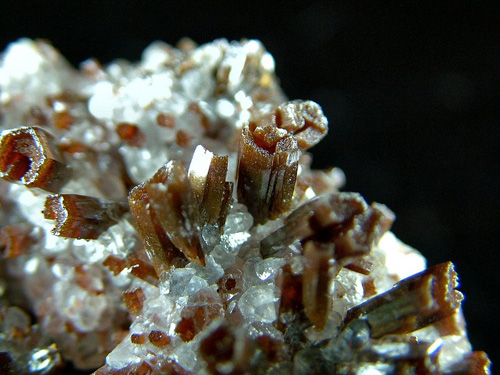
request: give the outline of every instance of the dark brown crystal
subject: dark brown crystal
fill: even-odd
[[[135,222],[137,231],[141,238],[148,256],[157,274],[160,275],[163,271],[167,271],[174,263],[178,258],[185,259],[184,255],[175,247],[160,223],[155,212],[150,204],[150,198],[146,191],[145,185],[141,184],[132,189],[129,195],[129,202],[130,210]]]
[[[145,184],[145,188],[150,201],[150,207],[154,212],[161,226],[172,242],[189,260],[204,266],[205,264],[205,257],[199,239],[199,229],[197,225],[195,217],[196,213],[196,206],[186,170],[181,162],[175,161],[170,161],[154,175],[152,179]]]
[[[369,324],[372,338],[379,338],[389,334],[408,333],[427,326],[454,314],[460,306],[463,295],[455,289],[458,285],[457,276],[452,263],[446,262],[435,266],[399,282],[390,290],[376,296],[362,304],[350,309],[343,324],[347,325],[352,321],[358,319],[365,319]]]
[[[115,276],[119,274],[125,267],[125,261],[113,255],[109,255],[103,262],[103,266],[107,267],[113,274]]]
[[[193,200],[193,195],[186,171],[181,162],[172,161],[159,169],[151,179],[142,184],[137,186],[130,192],[129,199],[130,209],[147,252],[158,274],[167,269],[181,256],[180,252],[190,260],[204,266],[205,258],[199,240],[199,230],[194,219],[196,206]]]
[[[200,351],[202,358],[206,361],[208,370],[210,374],[218,375],[222,373],[217,369],[217,365],[229,362],[233,360],[235,343],[236,339],[230,328],[224,325],[218,327],[200,342]]]
[[[120,139],[130,146],[135,147],[141,147],[145,140],[145,136],[141,129],[137,125],[129,123],[118,123],[116,130],[118,135]]]
[[[158,285],[158,275],[156,270],[149,262],[145,261],[134,255],[127,257],[126,261],[126,265],[130,273],[135,276],[153,285]]]
[[[55,194],[47,197],[45,203],[44,218],[57,221],[52,232],[54,235],[71,238],[96,239],[103,232],[111,226],[117,223],[122,215],[126,212],[126,205],[116,202],[93,197],[85,196],[74,194]]]
[[[18,182],[31,188],[35,187],[52,192],[57,192],[65,183],[69,176],[69,171],[57,149],[52,135],[43,129],[36,127],[25,127],[11,130],[3,134],[0,140],[0,177],[11,182]]]
[[[196,148],[190,164],[188,173],[189,179],[195,198],[198,203],[199,219],[199,225],[203,226],[204,224],[217,225],[221,228],[224,225],[232,198],[233,184],[226,181],[226,177],[228,165],[228,157],[216,155],[200,145]]]
[[[274,219],[286,212],[291,208],[298,168],[299,152],[296,140],[286,130],[270,125],[257,126],[254,122],[242,129],[238,160],[238,200],[246,205],[257,223],[261,224],[270,219]]]
[[[123,293],[125,304],[127,308],[131,314],[136,316],[140,314],[143,308],[143,304],[146,298],[142,289],[143,288],[135,288],[128,290]]]
[[[279,106],[276,112],[276,123],[278,127],[285,129],[291,133],[296,137],[299,146],[303,151],[317,144],[326,134],[328,130],[328,122],[322,111],[321,107],[317,103],[310,101],[294,100],[296,101],[287,102]]]
[[[322,244],[309,241],[304,246],[304,268],[302,288],[302,298],[304,306],[304,311],[309,320],[314,324],[317,331],[321,331],[325,326],[327,317],[330,310],[331,296],[328,294],[332,276],[330,260],[333,259],[334,250],[332,244]]]
[[[281,285],[281,295],[278,313],[278,329],[284,332],[288,325],[295,319],[296,315],[304,311],[302,284],[302,274],[298,273],[294,273],[290,265],[286,265],[282,268],[279,282]]]
[[[169,345],[171,341],[171,339],[165,332],[158,330],[154,330],[150,332],[148,336],[148,340],[154,345],[158,347],[163,347]]]
[[[289,216],[284,219],[284,226],[261,241],[261,252],[264,257],[271,256],[283,248],[290,245],[296,240],[300,240],[303,244],[310,240],[324,243],[330,243],[334,245],[334,258],[346,264],[355,260],[360,256],[368,253],[372,247],[390,227],[394,219],[394,215],[386,206],[375,203],[368,207],[363,199],[359,194],[351,193],[335,193],[318,197],[294,210]]]
[[[140,345],[144,344],[146,339],[146,335],[145,334],[141,334],[135,333],[131,335],[130,339],[133,344]]]

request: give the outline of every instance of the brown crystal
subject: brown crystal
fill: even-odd
[[[74,120],[73,116],[66,110],[59,112],[55,112],[53,115],[53,120],[54,126],[56,129],[67,130],[73,124]]]
[[[233,184],[226,181],[226,177],[228,165],[228,157],[216,155],[200,145],[195,150],[189,168],[188,174],[190,183],[196,200],[199,206],[199,226],[206,224],[213,225],[219,225],[220,229],[224,225],[231,202]]]
[[[362,282],[363,292],[363,298],[368,298],[372,297],[377,294],[377,288],[376,290],[375,280],[371,277],[366,279]]]
[[[278,329],[284,331],[288,325],[295,319],[295,316],[304,310],[302,286],[302,274],[294,273],[290,265],[286,265],[282,268],[280,277],[281,291],[281,295],[278,313]]]
[[[401,281],[390,290],[376,296],[362,304],[349,310],[344,322],[345,326],[355,319],[366,319],[371,329],[371,337],[378,338],[390,334],[412,332],[450,316],[455,313],[460,306],[463,298],[462,294],[454,288],[458,285],[457,278],[452,262],[447,262],[435,266]]]
[[[365,258],[359,258],[344,267],[352,271],[365,275],[370,275],[371,272],[373,267],[373,262]]]
[[[290,245],[297,240],[306,241],[312,239],[328,239],[331,235],[332,230],[338,229],[344,223],[345,223],[354,216],[363,212],[366,208],[366,204],[359,194],[349,193],[339,193],[320,196],[301,206],[296,209],[289,215],[285,218],[283,227],[282,227],[261,241],[261,252],[264,257],[272,256],[281,249]]]
[[[285,129],[291,133],[296,137],[299,146],[303,151],[315,145],[327,134],[328,128],[328,122],[322,111],[321,107],[317,103],[310,101],[294,100],[296,101],[287,102],[279,106],[276,112],[276,123],[278,127]]]
[[[98,198],[73,194],[55,194],[47,197],[45,203],[44,218],[57,221],[52,232],[54,235],[71,238],[96,239],[103,232],[111,226],[117,223],[122,215],[126,212],[126,206],[123,204]]]
[[[299,155],[299,151],[296,140],[286,131],[267,124],[260,126],[252,123],[242,129],[238,158],[238,182],[237,186],[238,194],[238,200],[246,205],[253,216],[256,223],[260,224],[270,219],[275,219],[290,209],[292,204],[292,198],[297,175]]]
[[[156,269],[152,265],[136,256],[129,256],[126,260],[126,265],[129,270],[131,274],[153,285],[158,285],[158,275]]]
[[[325,326],[327,317],[330,310],[330,297],[328,293],[330,285],[331,279],[330,260],[333,259],[333,246],[330,244],[322,244],[310,241],[304,245],[304,268],[302,288],[302,298],[304,306],[304,311],[309,320],[314,324],[317,331],[321,331]]]
[[[166,128],[174,128],[175,126],[175,118],[173,115],[164,113],[159,113],[156,119],[156,120],[158,124],[159,125]]]
[[[26,252],[34,242],[34,238],[30,237],[33,227],[27,223],[18,224],[6,226],[0,229],[0,252],[3,252],[3,258],[14,258]]]
[[[217,281],[218,288],[217,290],[224,306],[227,309],[229,303],[237,296],[238,296],[243,289],[243,272],[237,267],[230,267],[221,278]]]
[[[217,370],[217,364],[228,362],[233,359],[235,341],[236,341],[233,333],[226,325],[220,325],[200,342],[200,351],[202,358],[207,362],[207,368],[211,374],[220,374]]]
[[[135,147],[141,147],[145,140],[145,136],[141,129],[137,125],[129,123],[119,123],[117,126],[116,131],[120,139],[130,146]]]
[[[183,309],[181,315],[183,317],[176,328],[176,333],[180,335],[181,339],[186,342],[192,340],[197,334],[201,332],[213,321],[224,316],[224,311],[217,294],[212,289],[205,289],[207,290],[202,290],[189,297],[187,306]]]
[[[324,328],[330,307],[330,297],[328,293],[332,278],[337,274],[341,266],[357,262],[353,267],[366,274],[370,273],[370,265],[368,261],[363,261],[360,257],[369,253],[373,244],[380,239],[381,235],[387,231],[392,223],[393,215],[385,206],[374,204],[368,208],[362,197],[358,194],[348,193],[337,193],[321,196],[298,208],[285,218],[283,227],[261,241],[261,252],[264,257],[270,256],[287,247],[297,240],[301,240],[304,257],[304,267],[302,279],[302,297],[305,314],[314,325],[316,330],[320,331]]]
[[[143,304],[146,298],[142,289],[143,288],[135,288],[127,290],[123,293],[125,304],[128,310],[131,314],[136,316],[140,314],[143,308]]]
[[[138,231],[142,239],[149,257],[159,276],[162,271],[168,269],[180,255],[179,250],[190,260],[204,266],[205,262],[204,254],[199,243],[199,230],[196,225],[195,216],[196,205],[193,201],[193,195],[186,171],[182,163],[175,161],[171,161],[158,170],[153,177],[144,183],[135,187],[129,194],[130,209],[136,223]]]
[[[131,335],[130,339],[133,344],[140,345],[144,344],[146,339],[146,335],[144,334],[139,334],[135,333]]]
[[[56,193],[65,183],[69,175],[68,169],[54,144],[54,140],[51,134],[41,128],[35,127],[25,127],[11,130],[3,134],[0,140],[0,177],[11,182],[18,182],[31,188],[35,187]]]
[[[176,133],[176,142],[178,146],[182,148],[186,148],[188,146],[191,139],[191,138],[188,133],[180,129]]]
[[[195,336],[197,332],[196,331],[194,319],[192,317],[188,318],[183,317],[179,323],[177,324],[175,332],[179,335],[184,342],[187,342],[192,340]]]
[[[467,356],[463,362],[455,366],[459,368],[449,373],[452,375],[490,375],[490,368],[491,362],[486,353],[482,351],[474,351]]]
[[[115,276],[119,274],[125,267],[125,261],[113,255],[109,255],[103,262],[103,266],[107,267],[113,274]]]
[[[158,330],[154,330],[149,333],[148,338],[150,342],[154,345],[158,347],[163,347],[169,345],[171,341],[171,339],[165,332]]]
[[[342,229],[342,234],[336,236],[334,241],[335,245],[335,258],[338,260],[342,259],[345,264],[355,257],[366,254],[371,250],[372,245],[377,243],[383,234],[389,230],[395,218],[394,214],[384,205],[373,203],[369,208],[360,215],[354,217],[351,222]]]
[[[205,360],[209,374],[216,375],[230,374],[233,375],[241,375],[249,373],[260,373],[252,370],[259,364],[254,363],[250,363],[255,352],[255,343],[250,341],[238,328],[230,326],[227,322],[219,323],[219,325],[200,341],[200,349],[201,359]]]
[[[199,229],[196,222],[196,205],[193,201],[193,195],[187,174],[182,162],[175,161],[171,161],[157,172],[149,182],[145,184],[145,188],[150,201],[151,208],[155,213],[159,223],[172,242],[189,260],[204,266],[205,264],[205,257],[199,241]]]
[[[150,204],[150,199],[144,183],[132,189],[129,195],[129,202],[130,210],[135,222],[137,231],[141,238],[148,256],[158,276],[164,271],[167,271],[172,264],[179,258],[185,258],[183,254],[175,247],[160,223],[155,212]]]
[[[290,245],[298,239],[303,243],[312,240],[325,243],[333,243],[335,247],[334,257],[337,261],[341,261],[345,264],[354,261],[358,257],[369,252],[371,248],[390,227],[394,219],[394,214],[386,207],[376,203],[367,208],[365,201],[358,193],[335,193],[327,195],[320,196],[294,210],[289,216],[285,218],[283,227],[279,229],[261,241],[261,252],[264,257],[271,256],[283,248]]]

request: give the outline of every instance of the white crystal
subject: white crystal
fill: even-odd
[[[121,369],[128,366],[141,362],[141,358],[133,354],[132,354],[134,350],[133,345],[130,340],[124,340],[114,348],[110,354],[106,358],[106,364],[111,367],[117,369]]]
[[[106,297],[103,295],[98,295],[92,294],[85,290],[73,284],[66,281],[57,281],[54,287],[54,302],[57,310],[64,314],[75,326],[80,332],[90,332],[102,326],[101,317],[107,307]]]
[[[248,231],[252,227],[253,223],[253,218],[251,214],[247,212],[235,212],[229,214],[226,221],[224,229],[224,233],[227,235],[235,234],[236,233]]]
[[[165,285],[165,291],[168,290],[168,293],[173,296],[188,296],[193,294],[200,290],[205,288],[209,285],[206,280],[196,275],[196,270],[191,268],[176,268],[172,273],[168,281],[168,289]]]
[[[208,225],[204,225],[202,231],[202,237],[204,242],[208,247],[212,247],[216,245],[219,241],[220,240],[219,229],[217,226]]]
[[[278,299],[275,297],[274,286],[271,284],[262,284],[260,285],[252,286],[243,294],[238,302],[238,306],[244,318],[251,322],[257,321],[255,322],[273,323],[277,318],[277,308],[276,303]]]
[[[273,281],[277,274],[280,268],[285,264],[285,260],[282,258],[269,258],[261,261],[255,264],[255,272],[258,278],[263,281]]]
[[[105,252],[106,248],[101,242],[95,241],[89,242],[88,240],[74,239],[72,249],[74,255],[80,260],[84,262],[94,263],[103,261],[105,257]],[[58,238],[62,240],[61,236],[56,238]]]
[[[186,269],[194,269],[197,276],[204,280],[210,285],[215,284],[224,274],[224,269],[217,263],[212,255],[209,255],[205,257],[206,262],[206,266],[204,267],[197,264],[191,263],[186,266]]]
[[[438,357],[441,368],[450,368],[454,365],[461,363],[463,359],[466,354],[471,352],[472,348],[470,343],[465,336],[450,335],[452,336],[446,336],[442,338],[443,345]]]
[[[383,235],[378,244],[378,248],[382,250],[386,255],[385,262],[385,266],[389,275],[393,275],[399,279],[403,279],[419,272],[426,268],[426,260],[418,251],[406,245],[396,238],[392,232],[388,232]]]

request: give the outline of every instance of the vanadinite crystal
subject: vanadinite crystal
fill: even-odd
[[[311,170],[308,149],[320,141],[328,131],[328,123],[318,103],[299,100],[288,101],[276,81],[273,58],[255,39],[238,42],[219,40],[199,47],[185,40],[176,48],[157,41],[146,49],[139,64],[120,60],[104,67],[91,58],[75,70],[47,42],[24,39],[9,45],[0,62],[1,141],[0,148],[0,373],[4,374],[54,374],[74,368],[97,374],[481,374],[489,373],[489,360],[484,352],[473,351],[467,338],[455,270],[450,262],[426,268],[424,257],[398,240],[389,230],[396,216],[384,204],[368,203],[358,193],[340,192],[345,177],[339,168],[322,171]]]

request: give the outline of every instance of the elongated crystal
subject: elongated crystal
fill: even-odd
[[[117,223],[122,215],[126,212],[126,205],[117,202],[91,197],[74,194],[58,194],[47,196],[43,213],[46,219],[55,220],[56,224],[52,232],[55,235],[63,237],[85,239],[96,239],[103,232],[112,225]]]

